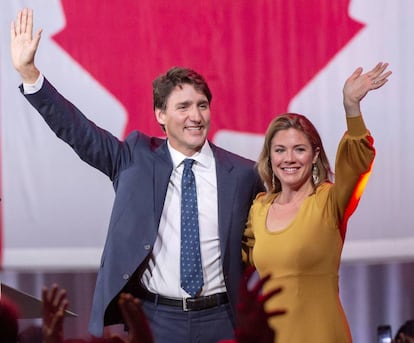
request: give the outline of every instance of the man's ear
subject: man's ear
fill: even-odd
[[[165,124],[165,120],[164,115],[165,117],[165,111],[164,113],[161,109],[157,109],[156,107],[155,111],[154,111],[157,122],[162,126],[166,125]]]

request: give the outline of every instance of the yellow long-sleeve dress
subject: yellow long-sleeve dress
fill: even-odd
[[[251,207],[247,226],[244,234],[243,253],[244,261],[254,265],[261,277],[271,273],[271,280],[264,286],[264,293],[282,285],[283,291],[269,300],[265,310],[285,309],[287,314],[269,319],[269,323],[276,331],[276,343],[301,343],[306,342],[331,343],[352,342],[351,333],[339,297],[338,272],[345,234],[347,221],[357,205],[370,171],[375,154],[373,140],[365,126],[362,116],[347,119],[348,129],[340,141],[337,153],[335,167],[335,183],[324,183],[317,187],[316,191],[304,200],[295,218],[284,230],[271,233],[266,227],[266,219],[270,206],[278,194],[259,194]]]

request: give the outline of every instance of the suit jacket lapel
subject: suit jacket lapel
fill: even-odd
[[[234,197],[237,183],[237,179],[234,174],[234,166],[221,149],[210,143],[214,154],[216,163],[217,183],[218,209],[218,219],[219,233],[221,245],[221,251],[224,257],[224,250],[229,234],[232,216],[231,215],[231,205],[234,201]]]
[[[218,223],[222,254],[228,238],[231,222],[231,205],[234,201],[234,196],[236,192],[237,180],[234,174],[234,165],[226,155],[223,150],[210,143],[216,162],[217,185],[218,207]],[[155,154],[153,162],[154,198],[155,218],[154,216],[155,226],[158,227],[159,222],[162,212],[170,178],[173,166],[171,158],[166,141],[162,145],[155,150]]]
[[[153,171],[154,193],[154,213],[155,227],[158,228],[158,226],[162,212],[170,178],[173,166],[173,165],[166,141],[162,145],[155,150],[155,156],[153,162]]]

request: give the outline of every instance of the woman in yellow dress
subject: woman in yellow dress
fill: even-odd
[[[271,278],[264,286],[264,293],[282,285],[283,292],[266,302],[266,310],[285,309],[286,315],[269,319],[269,324],[276,332],[275,343],[301,343],[306,342],[331,343],[352,342],[350,330],[339,298],[338,275],[341,254],[346,232],[347,221],[357,206],[375,156],[372,138],[364,123],[360,108],[360,102],[369,91],[380,88],[386,83],[391,72],[386,71],[388,64],[379,62],[373,69],[364,74],[360,67],[346,80],[343,90],[343,102],[346,115],[347,129],[339,144],[335,166],[335,183],[319,134],[311,122],[303,115],[289,113],[278,116],[270,123],[258,164],[259,171],[268,192],[259,194],[251,208],[243,240],[243,260],[255,266],[261,278],[271,273]]]

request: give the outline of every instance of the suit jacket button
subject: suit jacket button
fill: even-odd
[[[126,274],[122,274],[124,275],[122,276],[124,280],[128,280],[130,276],[129,274],[125,273]]]
[[[152,245],[147,244],[145,245],[144,246],[145,251],[146,250],[150,250],[151,246]]]

